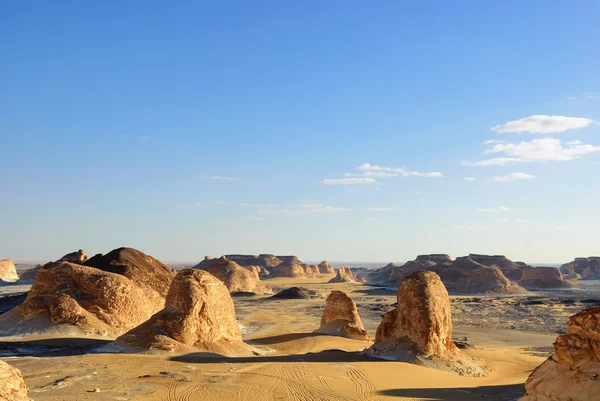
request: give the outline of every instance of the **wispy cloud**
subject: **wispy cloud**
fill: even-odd
[[[575,129],[584,128],[592,124],[593,120],[587,118],[560,116],[538,115],[531,116],[492,127],[491,130],[500,133],[519,133],[542,134],[560,133],[568,130]]]
[[[376,182],[375,178],[365,177],[357,177],[355,178],[347,178],[329,179],[325,179],[321,181],[322,184],[329,185],[350,185],[371,184]]]
[[[473,177],[465,177],[464,180],[467,181],[472,181],[470,182],[477,180]]]
[[[488,227],[479,223],[464,223],[466,224],[461,224],[456,226],[457,229],[471,231],[483,231],[488,229]]]
[[[600,152],[600,146],[596,146],[583,143],[580,141],[569,141],[563,144],[560,139],[552,138],[542,138],[529,141],[523,141],[519,143],[510,143],[496,144],[482,152],[485,154],[501,154],[503,156],[476,161],[464,161],[463,164],[470,166],[488,166],[511,165],[522,163],[537,162],[557,162],[574,160],[591,153]]]
[[[363,171],[363,174],[382,174],[382,176],[386,176],[385,174],[389,174],[388,176],[400,175],[406,177],[412,176],[423,177],[443,177],[443,174],[440,172],[425,172],[411,171],[404,168],[392,167],[385,167],[368,163],[364,163],[358,167],[359,171]]]
[[[503,206],[496,206],[498,207],[482,208],[477,209],[478,212],[509,212],[511,209],[507,207]]]
[[[511,173],[507,175],[503,176],[496,176],[492,177],[491,181],[498,182],[509,182],[517,180],[527,180],[535,178],[534,177],[534,176],[529,174],[518,172],[516,173]]]
[[[317,214],[329,214],[343,212],[348,212],[352,209],[341,207],[336,207],[320,204],[297,204],[293,208],[285,209],[262,209],[257,212],[264,214],[269,214],[287,216],[295,216]]]
[[[366,208],[367,211],[372,212],[385,212],[392,211],[395,209],[388,207],[374,207],[370,208]]]
[[[203,176],[204,179],[213,180],[231,181],[235,180],[239,180],[239,178],[227,176],[212,175],[214,176]]]

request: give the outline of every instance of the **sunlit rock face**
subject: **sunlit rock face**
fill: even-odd
[[[319,329],[314,332],[319,333],[335,335],[338,335],[363,341],[370,341],[370,337],[363,325],[357,310],[355,302],[342,291],[332,291],[326,300],[326,304],[323,312]]]
[[[570,317],[568,321],[568,334],[558,336],[554,344],[555,354],[535,369],[525,383],[526,395],[519,401],[586,401],[600,399],[600,307],[592,307],[584,310]]]
[[[32,401],[27,394],[27,389],[20,371],[4,362],[0,360],[0,400],[7,401]]]
[[[531,268],[522,268],[522,275],[521,280],[517,283],[521,286],[527,289],[548,289],[569,288],[574,287],[569,282],[565,281],[562,274],[559,269],[551,267],[531,267]]]
[[[354,282],[356,281],[354,276],[350,268],[344,267],[340,267],[337,272],[337,276],[328,281],[330,282],[328,283],[337,283],[350,282]]]
[[[0,261],[0,284],[3,282],[11,283],[17,281],[19,277],[16,271],[16,269],[12,259],[5,259]]]
[[[241,292],[244,293],[271,294],[272,290],[260,280],[260,272],[258,267],[252,270],[241,266],[224,256],[215,259],[207,257],[193,268],[207,271],[222,281],[231,293]]]

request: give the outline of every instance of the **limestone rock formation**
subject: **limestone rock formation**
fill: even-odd
[[[544,289],[567,288],[573,287],[573,285],[563,279],[563,276],[559,269],[552,267],[531,267],[531,268],[522,268],[522,275],[521,280],[517,283],[521,286],[527,289]]]
[[[136,285],[146,290],[147,296],[156,299],[152,304],[162,303],[164,306],[164,301],[172,280],[176,273],[169,267],[158,260],[138,250],[131,248],[122,247],[114,250],[105,255],[98,254],[86,261],[84,265],[89,266],[105,271],[119,274],[128,278]]]
[[[393,263],[390,263],[385,266],[381,268],[374,270],[369,276],[370,280],[376,283],[386,284],[390,282],[390,276],[392,272],[400,266]]]
[[[271,269],[271,273],[270,277],[281,277],[304,278],[314,278],[314,273],[307,266],[298,262],[297,258],[293,257],[278,257],[281,258],[286,258],[281,264]]]
[[[65,255],[60,259],[56,261],[59,262],[68,262],[78,264],[84,264],[88,259],[87,255],[85,253],[81,248],[77,252],[73,252]]]
[[[207,257],[193,268],[207,271],[222,281],[231,293],[241,292],[246,293],[267,294],[271,294],[272,290],[260,280],[259,275],[245,268],[230,260],[224,256],[216,259]]]
[[[519,401],[585,401],[596,400],[600,398],[600,339],[600,307],[593,307],[584,310],[570,317],[568,321],[568,334],[558,336],[554,344],[555,354],[534,370],[525,383],[526,395]]]
[[[354,282],[356,281],[354,276],[350,268],[344,267],[340,267],[337,272],[337,276],[328,281],[328,283],[335,283],[350,282]]]
[[[335,270],[333,266],[331,266],[327,261],[323,261],[318,265],[319,273],[324,274],[335,274]]]
[[[356,282],[359,283],[363,284],[367,283],[367,282],[364,276],[360,275],[356,277]]]
[[[571,266],[568,266],[568,273],[563,275],[563,278],[566,280],[578,280],[582,278],[578,273],[576,273],[573,265],[569,265]]]
[[[571,273],[569,270],[572,268],[572,273],[577,273],[584,278],[595,278],[600,276],[600,257],[577,257],[574,261],[564,264],[560,268],[561,272],[565,274]]]
[[[491,266],[496,267],[501,270],[504,275],[511,280],[516,282],[520,280],[522,275],[522,268],[528,267],[525,263],[521,262],[514,262],[502,255],[491,255],[469,254],[468,258],[476,262],[485,266]]]
[[[432,271],[438,274],[448,291],[452,293],[463,294],[483,294],[488,293],[513,294],[526,293],[527,291],[506,277],[498,267],[482,265],[469,256],[465,257],[459,257],[453,261],[444,255],[433,255],[433,257],[428,257],[428,255],[421,255],[416,260],[408,262],[403,266],[393,268],[390,274],[390,285],[397,285],[404,277],[413,272],[423,270]]]
[[[452,340],[452,325],[450,303],[448,293],[440,278],[436,273],[427,271],[417,271],[406,276],[400,283],[397,294],[398,307],[385,314],[377,330],[376,337],[376,343],[369,351],[376,355],[394,357],[398,359],[448,370],[452,370],[464,375],[482,375],[486,372],[476,363],[460,352]]]
[[[253,266],[251,265],[259,266],[267,270],[267,271],[276,266],[282,263],[282,260],[275,256],[270,254],[250,255],[230,254],[232,255],[225,255],[228,259],[235,262],[244,267],[247,266]]]
[[[14,264],[12,259],[5,259],[0,261],[0,283],[5,282],[14,282],[18,280],[18,275]]]
[[[229,356],[234,356],[251,353],[251,347],[243,343],[240,329],[237,323],[233,301],[226,286],[218,279],[207,271],[198,269],[184,269],[177,274],[167,295],[165,308],[147,321],[118,338],[117,342],[145,350],[180,351],[188,351],[192,349]]]
[[[293,287],[282,290],[270,298],[277,299],[310,299],[315,298],[321,296],[320,292],[315,291],[302,287]]]
[[[319,265],[309,265],[308,267],[312,275],[313,274],[320,274],[320,270],[318,266]]]
[[[27,389],[20,371],[17,369],[0,360],[0,400],[7,401],[32,401],[27,395]]]
[[[67,326],[87,334],[111,336],[123,333],[139,324],[164,307],[164,299],[146,288],[138,286],[134,281],[122,275],[90,267],[64,262],[49,263],[40,268],[24,303],[18,307],[0,317],[0,332],[43,332],[57,326]]]
[[[326,300],[326,304],[321,319],[320,328],[315,331],[317,333],[336,335],[363,341],[371,341],[369,334],[365,330],[357,310],[355,302],[342,291],[332,291]]]

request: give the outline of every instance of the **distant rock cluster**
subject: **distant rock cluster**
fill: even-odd
[[[590,257],[580,257],[576,258],[571,262],[564,264],[560,267],[561,273],[571,275],[577,274],[585,279],[596,278],[600,277],[600,257],[596,256]]]
[[[251,255],[230,254],[224,256],[228,259],[244,267],[248,267],[257,266],[260,270],[261,277],[267,276],[274,277],[303,278],[314,278],[316,274],[335,274],[334,268],[326,261],[322,261],[319,265],[309,265],[303,262],[295,256],[277,256],[269,254]]]
[[[330,283],[356,282],[356,280],[350,268],[344,267],[340,267],[337,272],[337,275],[328,282]]]
[[[193,268],[207,271],[216,277],[224,283],[230,293],[239,293],[272,294],[272,289],[263,283],[260,279],[260,268],[255,265],[251,265],[246,269],[235,262],[230,260],[225,256],[218,258],[205,257],[205,259]]]

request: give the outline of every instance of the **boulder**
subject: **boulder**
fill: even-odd
[[[600,307],[593,307],[584,310],[570,317],[568,321],[568,334],[559,336],[554,344],[555,354],[534,370],[525,383],[526,395],[519,401],[586,401],[599,399],[600,389],[600,330]]]
[[[242,335],[236,319],[234,305],[228,289],[223,282],[205,270],[195,269],[184,269],[179,272],[173,280],[166,299],[165,308],[145,322],[131,330],[117,339],[118,343],[125,344],[143,350],[182,351],[199,350],[205,352],[229,356],[237,356],[251,353],[252,348],[242,342]]]
[[[271,294],[272,290],[260,280],[259,275],[245,268],[230,260],[227,257],[223,256],[216,259],[208,257],[192,268],[207,271],[222,281],[231,293],[235,293],[239,292],[261,294]]]
[[[314,332],[317,333],[342,336],[362,341],[370,341],[371,339],[364,327],[358,314],[355,302],[342,291],[332,291],[326,300],[326,304],[321,319],[320,328]]]
[[[38,272],[31,288],[23,304],[0,317],[0,333],[43,333],[59,326],[68,327],[84,334],[107,336],[119,335],[136,326],[164,307],[164,299],[145,287],[138,286],[134,281],[123,275],[81,265],[65,262],[45,264]]]
[[[318,265],[319,273],[324,274],[335,274],[335,270],[327,261],[323,261]]]
[[[60,259],[56,261],[59,262],[68,262],[78,264],[84,264],[88,259],[87,255],[85,253],[81,248],[77,252],[73,252],[65,255]]]
[[[436,273],[427,271],[417,271],[406,276],[400,283],[397,294],[398,307],[384,315],[376,333],[376,342],[369,352],[376,355],[454,371],[464,375],[485,375],[485,370],[474,361],[461,353],[452,340],[452,325],[450,303],[448,293],[440,278]]]
[[[12,259],[5,259],[0,261],[0,283],[5,282],[9,282],[11,283],[17,281],[19,277],[16,271],[16,269]]]
[[[27,389],[20,371],[17,369],[0,360],[0,400],[7,401],[32,401],[27,395]]]
[[[86,261],[84,265],[89,266],[108,272],[119,274],[128,278],[136,285],[146,290],[148,296],[153,294],[156,300],[164,304],[164,299],[175,275],[175,271],[158,260],[138,250],[131,248],[122,247],[114,250],[105,255],[98,254]]]
[[[344,267],[340,267],[337,272],[337,276],[328,281],[328,283],[335,283],[350,282],[354,282],[356,281],[354,276],[350,268]]]
[[[527,289],[547,289],[570,288],[574,286],[563,279],[563,276],[559,269],[552,267],[531,267],[531,268],[522,268],[522,277],[518,284]]]

